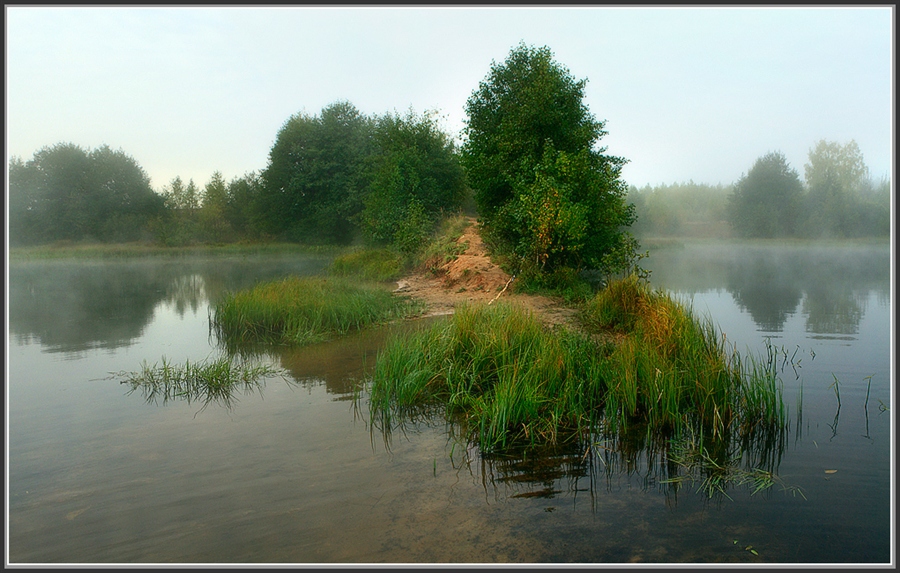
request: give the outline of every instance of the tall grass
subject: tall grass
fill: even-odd
[[[329,272],[336,276],[353,276],[372,281],[389,281],[398,278],[404,270],[404,258],[399,252],[385,248],[375,249],[367,248],[365,249],[356,249],[336,257],[329,268]]]
[[[530,313],[514,305],[500,302],[496,305],[464,305],[452,317],[404,337],[395,337],[389,341],[376,360],[370,397],[373,416],[389,429],[394,417],[439,404],[446,405],[447,413],[477,436],[483,450],[506,446],[513,440],[554,441],[561,429],[575,427],[585,422],[582,417],[591,413],[584,405],[600,398],[605,385],[599,374],[599,358],[590,351],[594,344],[585,336],[566,330],[550,332]]]
[[[166,403],[172,400],[180,399],[189,402],[202,401],[205,409],[210,403],[217,402],[230,408],[233,404],[235,391],[250,393],[262,387],[262,379],[280,373],[271,366],[241,361],[237,362],[232,358],[228,357],[192,362],[188,360],[183,364],[173,364],[163,357],[161,363],[150,365],[144,360],[141,370],[137,372],[120,372],[116,375],[122,379],[121,383],[130,385],[129,395],[140,390],[148,403]]]
[[[464,424],[482,449],[489,451],[522,439],[535,443],[594,432],[601,425],[621,431],[637,424],[655,433],[676,434],[690,427],[715,440],[766,441],[778,436],[786,423],[781,391],[771,356],[767,360],[743,359],[736,352],[729,352],[710,320],[696,320],[689,309],[633,277],[614,282],[583,305],[582,318],[587,333],[561,328],[550,330],[523,308],[510,304],[464,306],[443,323],[389,342],[376,359],[371,391],[372,417],[389,430],[394,417],[427,405],[444,404],[449,415]]]
[[[606,364],[608,377],[613,380],[606,398],[606,415],[621,424],[640,417],[654,427],[673,429],[687,422],[699,424],[713,439],[733,430],[746,437],[763,428],[783,426],[786,418],[780,382],[777,377],[774,351],[770,346],[766,358],[744,357],[734,348],[728,348],[711,319],[696,317],[690,308],[673,299],[669,294],[654,290],[633,275],[613,282],[584,305],[581,318],[588,329],[602,336],[618,335],[620,339]]]
[[[394,295],[382,286],[355,282],[335,277],[320,277],[308,278],[290,277],[285,279],[262,283],[253,288],[226,295],[212,309],[211,324],[216,336],[231,350],[243,344],[303,345],[321,341],[372,325],[414,314],[420,310],[420,303]]]

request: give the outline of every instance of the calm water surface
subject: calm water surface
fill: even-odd
[[[209,305],[226,291],[288,274],[316,274],[328,263],[320,258],[279,257],[101,263],[79,262],[11,262],[9,267],[8,426],[8,561],[13,564],[116,563],[601,563],[892,563],[892,501],[891,260],[889,246],[790,247],[690,244],[656,251],[646,262],[654,285],[681,296],[699,314],[709,314],[740,352],[764,353],[766,340],[793,357],[781,376],[792,427],[775,471],[788,489],[777,486],[758,494],[739,486],[711,499],[690,482],[679,489],[663,482],[656,462],[643,456],[625,459],[572,449],[523,458],[488,459],[454,441],[453,428],[440,420],[412,422],[386,436],[369,424],[364,380],[379,348],[393,331],[417,327],[411,323],[375,329],[335,342],[274,353],[264,359],[287,371],[229,405],[182,400],[155,403],[128,389],[114,373],[139,371],[143,362],[201,360],[221,354],[209,329]]]

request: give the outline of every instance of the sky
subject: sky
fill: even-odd
[[[728,186],[750,170],[757,159],[770,152],[781,152],[802,179],[810,150],[821,140],[857,143],[873,178],[893,177],[894,77],[894,7],[610,7],[606,6],[428,7],[221,6],[217,7],[6,7],[6,161],[15,156],[27,161],[41,148],[65,142],[91,150],[103,145],[128,153],[145,169],[157,191],[177,176],[203,186],[217,170],[228,180],[264,169],[278,131],[293,114],[317,115],[332,102],[348,101],[365,115],[437,111],[442,129],[455,138],[462,138],[466,101],[488,75],[492,63],[502,63],[518,44],[547,47],[576,80],[587,79],[584,102],[596,119],[605,121],[607,134],[599,143],[609,154],[628,159],[621,177],[637,187],[690,182]]]

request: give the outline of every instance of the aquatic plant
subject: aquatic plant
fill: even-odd
[[[663,293],[655,292],[634,276],[613,283],[584,305],[582,316],[586,332],[544,326],[527,310],[511,303],[463,306],[450,318],[431,327],[390,341],[376,359],[370,394],[372,417],[387,431],[398,417],[426,406],[443,405],[449,417],[464,426],[483,451],[491,451],[521,440],[533,443],[550,442],[595,432],[600,426],[618,431],[636,424],[646,425],[648,431],[674,435],[686,428],[696,428],[711,439],[736,439],[745,444],[777,440],[787,423],[780,388],[771,357],[767,360],[743,360],[735,350],[729,353],[711,321],[695,319],[690,311]]]
[[[697,491],[703,492],[710,498],[721,496],[732,499],[728,494],[729,489],[740,487],[748,487],[751,491],[751,496],[769,489],[776,485],[780,486],[781,490],[806,499],[801,487],[788,485],[775,473],[780,459],[780,455],[776,459],[764,454],[762,459],[753,460],[753,455],[761,450],[746,449],[738,442],[718,442],[724,446],[717,451],[709,449],[706,441],[689,433],[670,441],[665,456],[670,468],[669,476],[660,483],[672,484],[677,487],[689,483],[697,483]],[[780,454],[783,449],[783,444],[776,451]]]
[[[582,311],[582,319],[587,329],[599,336],[617,340],[605,363],[606,376],[613,381],[605,398],[605,412],[608,420],[624,424],[635,418],[646,420],[652,427],[673,429],[687,422],[699,424],[714,438],[736,426],[742,436],[748,437],[755,431],[770,426],[783,427],[786,418],[780,381],[777,376],[775,351],[769,346],[765,360],[751,355],[746,359],[734,348],[727,348],[725,337],[720,335],[711,319],[695,317],[691,309],[664,292],[652,290],[647,283],[632,275],[614,282],[586,303]]]
[[[516,438],[541,441],[554,439],[561,428],[578,424],[581,413],[591,414],[582,402],[599,399],[606,383],[598,374],[599,357],[591,351],[593,344],[588,337],[568,330],[549,331],[530,313],[514,305],[499,301],[494,305],[463,305],[451,317],[412,334],[391,338],[376,359],[370,396],[372,411],[387,429],[394,418],[437,404],[445,405],[448,414],[473,429],[483,450],[504,446]]]
[[[255,364],[225,356],[210,360],[194,361],[187,360],[182,364],[171,364],[164,355],[160,364],[155,363],[151,365],[144,361],[139,372],[120,372],[113,375],[122,378],[121,383],[131,386],[128,395],[140,390],[146,402],[154,404],[179,399],[189,402],[202,401],[204,410],[210,403],[215,402],[230,408],[234,403],[236,391],[251,393],[261,387],[265,378],[281,374],[279,370],[265,364]]]
[[[243,344],[274,344],[303,345],[321,341],[361,328],[418,313],[422,303],[394,295],[382,285],[362,283],[336,277],[314,277],[310,278],[291,277],[263,283],[252,288],[228,294],[217,302],[211,312],[211,327],[220,341],[231,351]]]

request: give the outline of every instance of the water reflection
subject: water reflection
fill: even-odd
[[[783,262],[761,256],[747,256],[739,261],[730,261],[727,266],[727,288],[740,308],[748,312],[760,330],[776,332],[781,331],[788,317],[795,312],[803,296],[797,276],[784,272]]]
[[[778,473],[786,445],[787,430],[771,432],[750,441],[728,438],[713,441],[700,439],[691,434],[663,439],[650,439],[642,427],[620,434],[597,434],[588,438],[550,445],[511,448],[499,453],[482,453],[473,444],[459,445],[465,467],[494,499],[542,499],[571,498],[569,504],[577,504],[580,496],[595,512],[602,494],[615,492],[626,483],[643,491],[653,490],[663,493],[669,507],[677,506],[679,493],[686,488],[716,503],[729,499],[741,490],[748,495],[781,491],[804,495],[800,488],[782,481]]]
[[[890,301],[890,245],[863,245],[845,244],[828,247],[805,244],[781,246],[751,243],[746,245],[700,245],[689,248],[660,248],[652,252],[644,265],[652,271],[651,282],[657,287],[688,294],[723,289],[728,291],[742,310],[748,313],[761,331],[780,332],[789,318],[800,310],[805,320],[807,332],[851,336],[858,333],[860,320],[865,313],[865,302],[870,292],[875,292],[879,300]]]
[[[115,349],[133,345],[154,317],[156,307],[163,304],[171,305],[181,317],[189,310],[195,313],[227,291],[249,287],[259,281],[294,274],[313,274],[321,271],[329,260],[323,257],[295,257],[290,259],[271,257],[264,262],[236,259],[159,260],[106,262],[76,261],[11,262],[8,269],[9,329],[11,337],[20,343],[37,342],[48,352],[78,353],[93,349]]]

